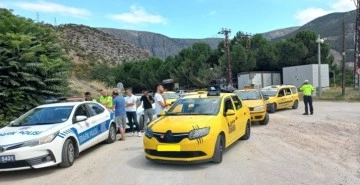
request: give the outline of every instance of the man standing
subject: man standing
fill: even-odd
[[[108,95],[108,93],[104,90],[102,90],[100,91],[101,95],[99,100],[101,104],[105,106],[106,108],[111,109],[112,109],[113,105],[113,101],[112,97]]]
[[[313,87],[309,82],[308,80],[305,80],[304,83],[300,89],[303,93],[303,98],[305,106],[305,113],[302,115],[307,115],[309,114],[308,107],[310,107],[310,114],[313,115],[313,111],[312,98],[312,93],[314,92],[314,88]]]
[[[124,141],[125,139],[126,120],[126,115],[125,100],[122,95],[121,97],[118,92],[119,91],[113,91],[112,95],[113,97],[113,109],[115,109],[115,121],[116,125],[120,132],[121,136],[120,140]]]
[[[163,86],[161,85],[163,84],[158,84],[156,88],[156,92],[154,96],[155,102],[155,112],[158,117],[159,117],[162,112],[166,110],[166,104],[162,94],[163,94],[164,90]]]
[[[126,94],[127,92],[127,97],[125,98],[126,108],[126,113],[129,123],[130,128],[132,132],[133,133],[129,136],[133,136],[135,135],[134,126],[135,124],[136,130],[138,132],[138,136],[141,137],[142,135],[140,131],[139,125],[137,120],[136,107],[137,109],[136,101],[137,101],[136,97],[132,94],[132,90],[131,89],[127,89]]]
[[[148,90],[145,90],[143,95],[140,100],[142,103],[144,110],[144,131],[147,127],[148,121],[148,119],[150,123],[152,120],[154,111],[153,110],[152,103],[154,103],[154,100],[150,94],[149,96]]]
[[[91,93],[89,92],[85,92],[85,97],[84,101],[90,101],[97,102],[97,100],[96,99],[91,97]]]

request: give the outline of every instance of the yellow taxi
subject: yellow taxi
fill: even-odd
[[[269,86],[262,88],[261,92],[262,92],[264,96],[269,98],[267,101],[267,108],[268,112],[273,113],[277,110],[282,109],[289,108],[296,109],[298,108],[299,100],[299,95],[297,89],[294,85],[271,85],[273,86]]]
[[[250,129],[251,125],[250,112],[248,108],[235,93],[221,93],[216,87],[211,87],[211,91],[207,93],[200,92],[195,95],[189,95],[181,98],[172,105],[170,109],[159,118],[152,122],[146,130],[143,142],[146,158],[153,161],[177,163],[188,163],[212,161],[216,163],[222,163],[223,150],[227,148],[239,139],[246,140],[250,138]]]
[[[169,107],[177,100],[181,97],[180,96],[174,92],[172,91],[167,91],[163,93],[163,97],[164,95],[166,105]]]
[[[269,121],[269,115],[267,111],[267,106],[264,98],[262,94],[259,90],[255,89],[246,89],[242,90],[239,90],[235,91],[235,95],[236,93],[240,98],[249,108],[251,116],[251,121],[254,122],[259,122],[259,124],[263,125],[267,125]]]

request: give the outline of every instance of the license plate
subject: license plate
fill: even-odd
[[[0,163],[14,162],[15,160],[15,155],[7,155],[3,156],[0,156]]]
[[[157,151],[180,151],[180,145],[158,145],[157,147]]]

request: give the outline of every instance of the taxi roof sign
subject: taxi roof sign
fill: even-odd
[[[220,96],[220,90],[221,92],[219,85],[209,85],[208,88],[208,94],[206,95],[211,96]]]

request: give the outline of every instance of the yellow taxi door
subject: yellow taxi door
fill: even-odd
[[[277,109],[278,108],[282,108],[286,107],[286,98],[284,89],[280,89],[277,95],[278,101]]]
[[[246,107],[243,107],[242,103],[239,97],[235,95],[231,96],[232,99],[234,104],[236,115],[235,119],[236,125],[236,133],[239,134],[235,137],[238,138],[243,135],[244,135],[247,121],[247,115]]]
[[[237,117],[232,100],[230,96],[229,96],[224,99],[224,107],[223,114],[227,123],[225,131],[227,136],[227,140],[226,144],[227,146],[234,142],[236,137],[236,129],[237,131],[236,125],[237,127],[236,121],[236,117]],[[229,110],[235,112],[235,114],[231,115],[227,115],[227,112],[229,112]]]
[[[287,107],[291,107],[293,103],[292,98],[292,94],[290,88],[285,88],[284,91],[285,95],[284,100],[285,98],[284,102],[285,100],[284,106]]]

